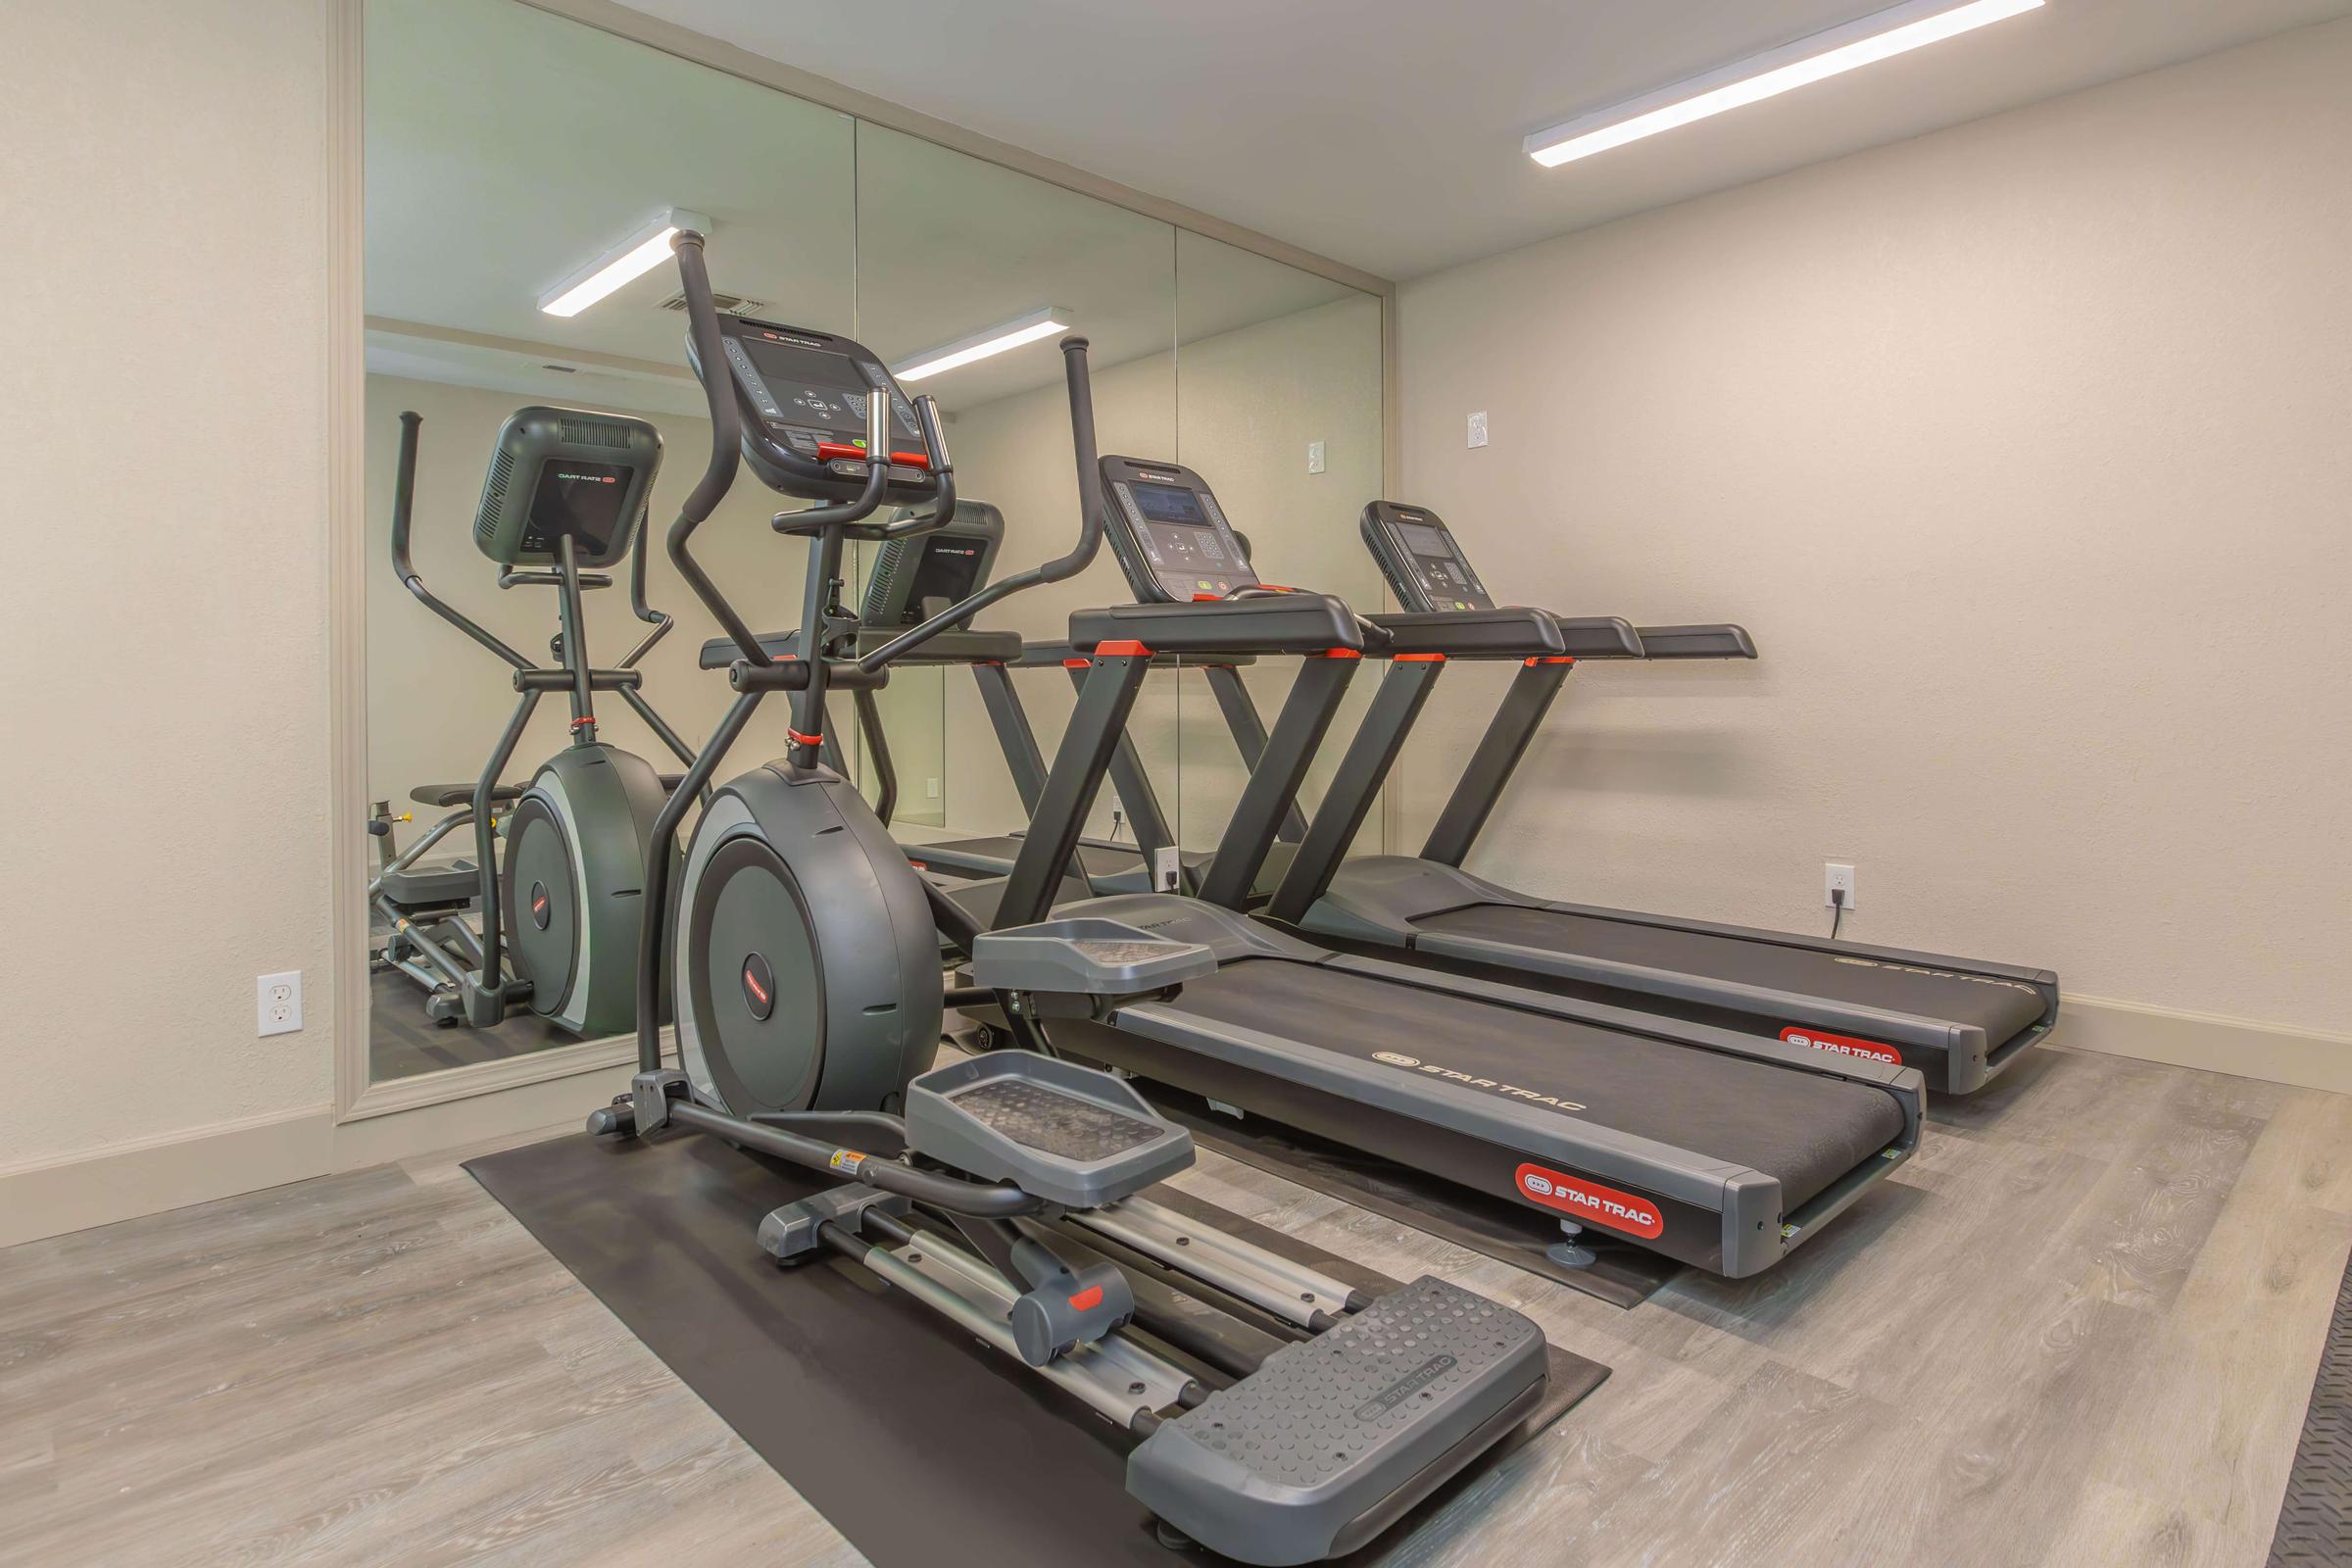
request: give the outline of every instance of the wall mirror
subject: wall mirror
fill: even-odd
[[[662,538],[709,450],[702,395],[686,367],[675,271],[666,260],[566,315],[542,308],[674,209],[708,219],[712,286],[739,313],[853,335],[940,401],[972,529],[1008,572],[1065,549],[1079,523],[1058,337],[1089,336],[1102,450],[1190,463],[1209,479],[1263,557],[1267,577],[1380,602],[1353,521],[1381,472],[1380,300],[1123,208],[510,0],[382,0],[368,7],[367,42],[367,457],[368,864],[370,872],[369,1083],[405,1085],[437,1074],[458,1094],[593,1064],[559,1054],[621,1034],[605,989],[627,954],[536,927],[537,890],[588,875],[534,849],[532,782],[581,747],[569,694],[549,690],[521,721],[513,671],[496,651],[420,601],[395,569],[393,524],[405,414],[418,416],[407,559],[428,591],[535,666],[559,663],[562,563],[507,560],[477,530],[505,440],[574,437],[572,483],[628,486],[660,443],[647,500],[643,599],[675,624],[641,660],[638,690],[592,694],[596,741],[640,760],[656,790],[724,712],[731,693],[701,656],[718,629],[666,561]],[[1074,698],[1060,649],[1070,610],[1133,597],[1108,552],[1080,578],[1017,597],[984,615],[981,629],[1018,633],[1025,657],[993,670],[956,658],[901,668],[864,713],[836,710],[839,760],[939,876],[971,874],[1018,847],[1033,754],[1051,760]],[[1139,809],[1197,852],[1213,847],[1243,777],[1227,699],[1201,671],[1154,670],[1136,711],[1129,795],[1104,790],[1088,827],[1103,865],[1132,869]],[[798,619],[802,551],[767,528],[777,498],[746,481],[698,536],[698,555],[762,633]],[[569,1004],[551,1017],[518,994],[495,1023],[472,1019],[452,972],[481,974],[485,881],[498,890],[501,950],[559,970]],[[582,563],[580,645],[596,665],[617,663],[653,629],[633,606],[634,554]],[[769,703],[729,758],[732,772],[784,750],[785,705]],[[888,564],[864,548],[850,561],[849,603],[884,605]],[[514,744],[496,776],[486,880],[473,793],[511,729]],[[1266,667],[1239,676],[1270,723],[1291,672]],[[523,418],[534,406],[571,412],[576,428]],[[947,353],[1023,339],[920,374]]]
[[[849,118],[508,0],[403,0],[369,6],[367,41],[368,643],[371,857],[403,857],[454,811],[462,820],[410,867],[427,873],[479,859],[464,803],[517,708],[507,665],[411,595],[392,568],[390,527],[402,414],[421,415],[410,541],[415,569],[431,590],[537,663],[552,663],[560,592],[539,582],[500,588],[501,566],[475,545],[474,524],[503,426],[518,409],[540,404],[639,419],[659,433],[663,458],[650,491],[648,601],[677,623],[642,662],[644,699],[690,745],[705,737],[730,697],[722,678],[697,668],[701,645],[717,631],[662,556],[660,535],[700,471],[709,441],[702,393],[685,368],[675,270],[663,264],[568,318],[541,310],[541,297],[662,210],[681,208],[710,216],[712,283],[755,311],[847,329],[855,319],[855,127]],[[370,1058],[375,1082],[515,1057],[618,1030],[609,1010],[572,1028],[520,1005],[496,1026],[443,1020],[453,1000],[446,973],[425,945],[473,965],[481,913],[460,878],[416,879],[416,899],[373,899]],[[764,526],[775,498],[740,484],[699,538],[706,561],[750,612],[789,624],[799,598],[800,558]],[[617,663],[650,628],[633,613],[626,559],[582,597],[584,648],[597,663]],[[559,692],[541,699],[500,778],[517,786],[571,744],[570,708]],[[597,694],[598,738],[667,772],[683,766],[625,700]],[[780,704],[741,743],[751,760],[782,750]],[[493,854],[506,858],[515,821],[502,816]]]

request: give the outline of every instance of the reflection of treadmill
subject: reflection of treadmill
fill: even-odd
[[[1919,1067],[1933,1091],[1966,1094],[1979,1088],[2047,1034],[2057,1015],[2059,983],[2049,971],[1532,898],[1462,872],[1460,865],[1567,675],[1571,663],[1529,661],[1519,671],[1418,857],[1372,856],[1340,863],[1337,851],[1310,836],[1268,912],[1313,937],[1357,953],[1395,951],[1455,971],[1766,1036],[1830,1052]],[[1414,610],[1492,607],[1451,529],[1428,510],[1376,501],[1364,511],[1361,531],[1400,602]],[[1350,791],[1375,792],[1439,666],[1394,666],[1388,680],[1415,686],[1413,697],[1387,710],[1388,729],[1369,718],[1339,777]],[[1648,658],[1755,657],[1738,626],[1642,628],[1639,635]]]
[[[887,543],[878,551],[860,609],[859,643],[878,645],[985,585],[1004,529],[1001,511],[985,503],[960,501],[948,528]],[[1013,632],[976,632],[966,625],[931,641],[903,665],[961,665],[970,668],[1025,813],[1034,813],[1046,777],[1045,758],[1009,672],[1018,668],[1066,667],[1073,685],[1083,684],[1085,663],[1066,643],[1026,644]],[[1092,893],[1149,892],[1157,851],[1175,844],[1175,835],[1132,742],[1123,733],[1109,763],[1109,778],[1136,842],[1082,838],[1073,871]],[[906,852],[925,869],[961,881],[1001,877],[1010,871],[1023,836],[1014,832],[910,843]],[[1200,668],[1246,766],[1253,764],[1266,740],[1263,725],[1238,672],[1248,657],[1178,661],[1172,657],[1155,662]],[[886,801],[895,804],[896,780],[873,694],[857,693],[859,722]],[[1303,834],[1304,818],[1295,808],[1285,816],[1280,845],[1260,879],[1260,900],[1288,864],[1290,848]],[[1195,889],[1210,858],[1205,851],[1186,851],[1179,859],[1181,888]],[[719,638],[706,652],[723,664],[737,656],[732,643]]]
[[[1199,897],[1126,894],[1058,906],[1056,917],[1096,916],[1212,949],[1220,966],[1173,992],[1100,1001],[1087,1014],[1047,1019],[1058,1049],[1511,1203],[1538,1238],[1592,1229],[1731,1277],[1752,1274],[1778,1261],[1907,1158],[1916,1143],[1923,1091],[1918,1073],[1708,1027],[1316,948],[1238,909],[1365,652],[1407,661],[1458,647],[1565,658],[1560,623],[1541,610],[1409,614],[1364,622],[1328,595],[1273,592],[1257,581],[1206,485],[1188,468],[1103,457],[1107,536],[1143,604],[1078,613],[1070,630],[1093,663],[999,911],[1007,926],[1043,917],[1092,801],[1088,764],[1115,745],[1154,654],[1298,656],[1301,667],[1221,838]],[[1590,1260],[1564,1242],[1558,1261]]]

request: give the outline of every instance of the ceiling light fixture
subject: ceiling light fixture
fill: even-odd
[[[1557,166],[1734,109],[2041,7],[2045,0],[1912,0],[1637,98],[1530,133],[1523,143],[1528,155],[1547,168]]]
[[[571,318],[670,258],[672,239],[683,230],[709,233],[711,220],[701,215],[673,208],[661,211],[598,257],[540,295],[537,308],[544,313],[563,318]]]
[[[914,381],[957,368],[1067,329],[1069,313],[1049,305],[945,345],[912,356],[892,368],[900,381]]]

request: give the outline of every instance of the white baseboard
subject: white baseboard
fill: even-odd
[[[34,1240],[220,1199],[319,1175],[331,1170],[336,1127],[331,1105],[252,1117],[139,1141],[42,1164],[0,1168],[0,1246]]]
[[[569,1122],[578,1126],[595,1107],[627,1089],[632,1062],[337,1124],[331,1105],[224,1122],[47,1162],[0,1166],[0,1247],[131,1219],[334,1172],[356,1169]]]
[[[2097,1052],[2336,1093],[2352,1094],[2352,1034],[2309,1030],[2102,998],[2067,995],[2052,1043]]]

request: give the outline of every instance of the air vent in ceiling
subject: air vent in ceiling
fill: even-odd
[[[769,309],[769,303],[713,290],[713,304],[720,313],[738,316],[755,316]],[[683,313],[685,309],[685,298],[682,290],[662,301],[661,308],[666,311]]]

